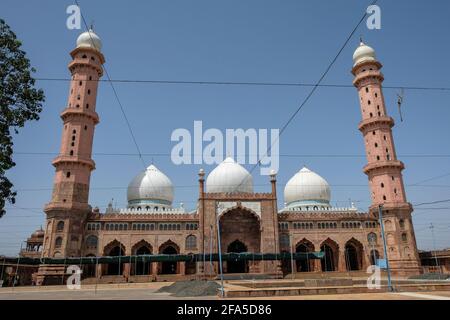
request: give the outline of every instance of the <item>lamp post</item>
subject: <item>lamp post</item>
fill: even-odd
[[[438,261],[436,253],[436,247],[434,231],[434,227],[432,223],[430,223],[430,228],[432,235],[433,244],[434,252],[434,256],[436,268],[440,271],[438,272],[441,273],[440,267]]]
[[[224,291],[223,276],[222,263],[221,248],[220,231],[219,216],[218,211],[216,206],[216,222],[217,226],[218,248],[219,262],[219,266],[221,282],[221,296],[223,299],[224,295]]]
[[[385,257],[387,271],[388,279],[388,289],[391,293],[393,290],[391,279],[390,267],[389,265],[387,247],[386,240],[385,236],[384,225],[382,217],[382,205],[379,205],[378,209],[379,215],[379,220],[381,228],[381,234],[383,241],[384,259]]]
[[[293,236],[292,231],[289,235],[289,243],[291,258],[291,276],[293,280],[294,278],[294,267],[293,250]]]

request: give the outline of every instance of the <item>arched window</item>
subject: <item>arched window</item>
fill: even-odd
[[[376,245],[377,241],[377,235],[374,233],[372,232],[368,234],[367,238],[370,245]]]
[[[403,242],[406,242],[407,240],[407,234],[406,233],[402,233],[401,237]]]
[[[192,235],[190,235],[186,237],[186,241],[185,246],[186,250],[190,250],[198,248],[197,247],[197,241],[196,236]]]
[[[91,235],[87,237],[86,242],[86,247],[91,248],[97,248],[98,242],[98,238],[96,236],[92,235]]]
[[[62,232],[64,229],[64,221],[59,221],[57,225],[57,232]]]
[[[62,246],[62,237],[57,237],[55,241],[55,247],[58,248]]]

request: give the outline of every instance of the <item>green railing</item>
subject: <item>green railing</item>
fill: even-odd
[[[0,258],[0,264],[5,263],[9,264],[34,265],[46,264],[69,265],[73,264],[77,265],[94,264],[107,264],[124,263],[147,262],[158,262],[177,261],[192,262],[215,261],[219,261],[219,254],[200,254],[166,254],[144,255],[122,256],[81,257],[53,258],[38,258],[16,257],[10,257]],[[264,261],[287,260],[297,260],[320,259],[324,256],[324,252],[296,253],[257,253],[246,252],[242,253],[222,253],[222,261]]]

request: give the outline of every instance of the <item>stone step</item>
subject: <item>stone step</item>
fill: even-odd
[[[385,285],[382,285],[380,289],[370,289],[363,285],[355,285],[351,286],[318,287],[283,287],[261,288],[246,288],[233,286],[225,287],[225,298],[263,297],[284,296],[315,295],[340,294],[374,293],[387,292],[389,288]],[[394,286],[396,292],[436,291],[450,291],[450,283],[425,283],[421,284],[403,284]]]

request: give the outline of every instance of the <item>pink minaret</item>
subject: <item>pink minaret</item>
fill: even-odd
[[[92,158],[92,150],[95,125],[100,121],[96,110],[96,101],[98,82],[103,73],[102,65],[105,61],[101,49],[101,39],[91,30],[81,34],[77,40],[77,47],[71,52],[72,60],[68,67],[71,73],[71,81],[68,104],[61,114],[63,122],[62,140],[59,154],[52,163],[56,169],[52,198],[45,208],[47,219],[45,234],[43,255],[53,257],[80,256],[84,224],[87,216],[92,210],[88,203],[89,189],[91,171],[95,169],[95,164]]]
[[[355,77],[353,83],[358,90],[362,115],[362,120],[358,126],[364,137],[366,153],[368,163],[364,168],[364,172],[368,175],[372,202],[370,212],[378,216],[378,206],[383,205],[383,214],[390,266],[396,274],[419,274],[419,261],[414,231],[411,216],[413,209],[411,204],[407,202],[402,175],[404,164],[397,159],[392,131],[394,121],[387,113],[382,89],[383,75],[380,70],[383,66],[376,59],[374,50],[361,41],[353,56],[354,63],[352,72]]]

